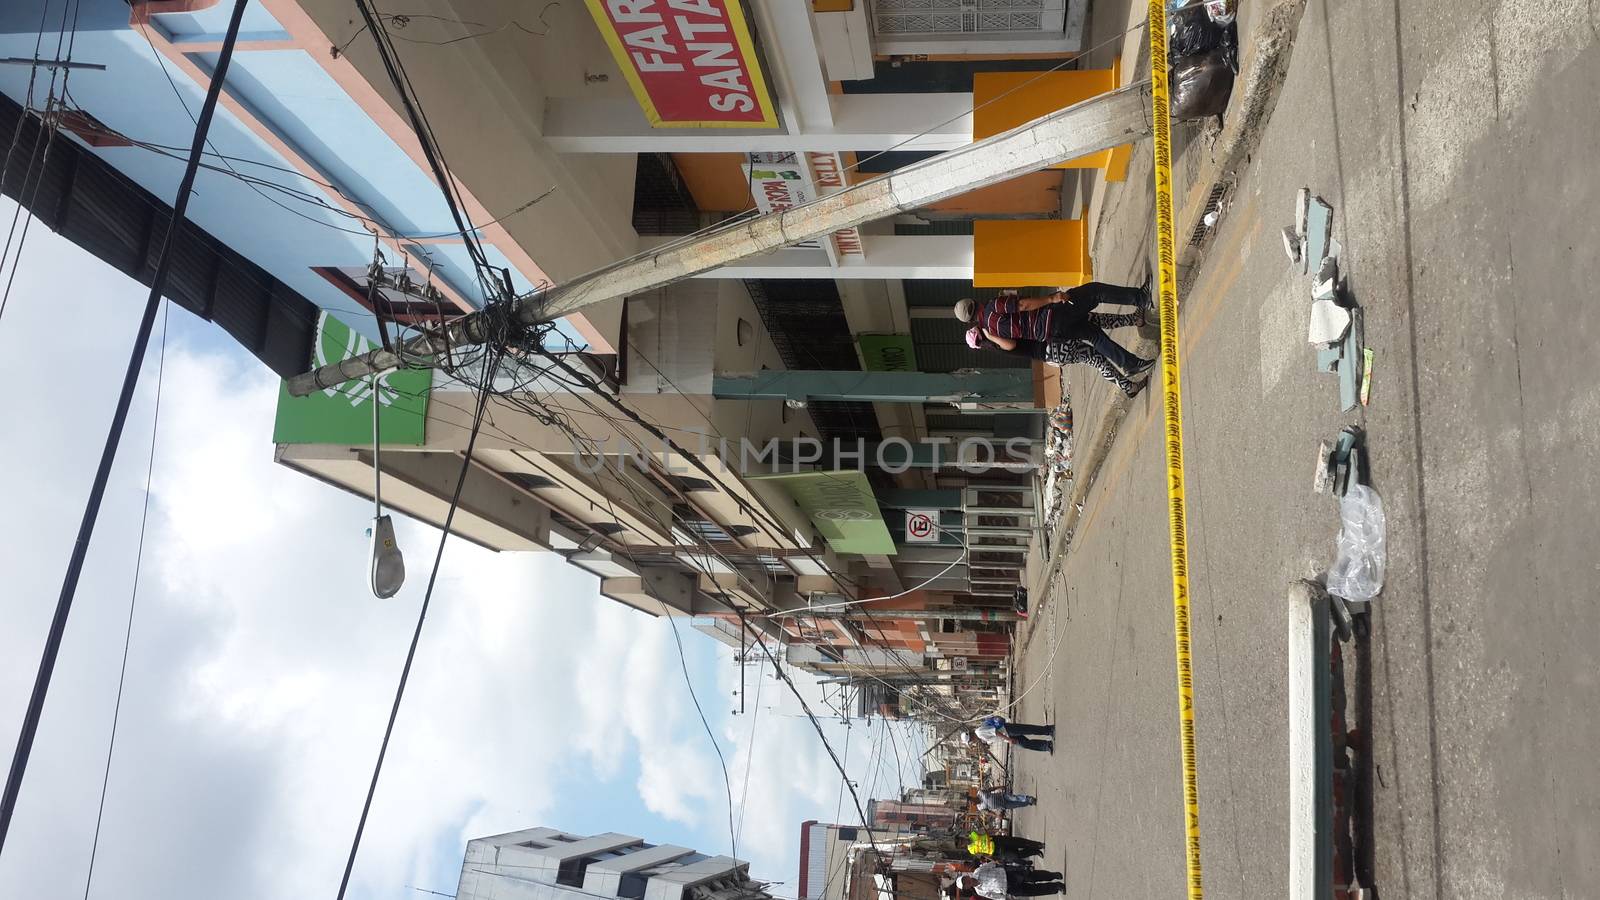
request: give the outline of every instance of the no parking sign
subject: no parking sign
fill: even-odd
[[[905,539],[907,543],[940,543],[939,510],[933,509],[906,509],[905,514]]]

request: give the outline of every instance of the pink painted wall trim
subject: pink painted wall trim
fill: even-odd
[[[346,93],[426,174],[430,170],[420,144],[408,123],[367,80],[345,56],[335,56],[328,51],[335,44],[294,0],[258,0],[297,44],[314,58]],[[498,250],[533,284],[552,283],[551,279],[500,223],[479,227],[486,240]],[[595,349],[604,352],[619,352],[581,312],[567,317],[569,321]],[[452,172],[446,174],[453,179],[467,213],[475,222],[490,222],[495,218]]]
[[[258,0],[291,37],[288,41],[245,42],[236,46],[239,51],[297,49],[309,54],[425,174],[430,171],[418,141],[409,126],[347,59],[328,53],[333,43],[294,0]],[[173,45],[158,29],[147,27],[152,15],[198,11],[216,6],[222,0],[138,0],[130,6],[130,26],[142,32],[154,47],[202,88],[209,88],[210,78],[185,54],[206,51],[209,46],[198,44]],[[225,90],[219,102],[252,132],[303,174],[323,182],[329,177],[304,158]],[[548,283],[552,280],[500,223],[478,227],[486,242],[503,254],[526,280],[534,284]],[[567,321],[599,352],[619,352],[610,340],[580,312],[567,317]],[[400,237],[365,218],[365,214],[338,193],[324,190],[331,202],[366,221],[398,255],[405,256]],[[495,218],[453,174],[449,172],[467,213],[473,221],[488,222]],[[464,312],[474,307],[446,284],[439,285],[442,294]]]
[[[320,182],[328,181],[330,177],[301,156],[227,91],[223,91],[218,100],[238,121],[270,147],[296,170],[307,177]],[[147,2],[130,7],[130,26],[140,31],[158,51],[202,88],[209,89],[210,77],[192,61],[184,50],[172,44],[158,28],[149,27],[147,8],[155,4]],[[357,217],[378,233],[379,239],[399,257],[407,256],[399,237],[371,220],[361,210],[337,192],[319,188],[329,201],[345,211]],[[474,307],[449,285],[442,283],[438,285],[442,295],[463,312],[470,312]]]

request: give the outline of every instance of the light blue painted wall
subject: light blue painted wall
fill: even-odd
[[[287,142],[331,175],[330,180],[369,213],[407,234],[453,232],[455,227],[434,182],[344,94],[315,60],[301,51],[257,51],[236,55],[228,79],[237,96]],[[150,192],[170,203],[180,176],[204,92],[169,61],[166,66],[142,35],[127,26],[127,6],[119,0],[84,0],[73,58],[106,64],[106,72],[78,70],[69,81],[75,103],[112,128],[140,141],[171,147],[172,159],[141,148],[102,148],[92,151]],[[188,212],[193,221],[322,307],[338,313],[369,337],[377,337],[372,317],[314,272],[312,266],[366,267],[374,245],[359,221],[264,187],[252,188],[227,172],[201,171]],[[211,131],[211,149],[226,156],[286,167],[288,163],[224,109],[219,109]],[[33,55],[42,0],[0,0],[0,56]],[[426,248],[435,275],[471,300],[482,298],[465,246],[433,245]],[[226,4],[198,13],[157,17],[168,32],[206,34],[226,30]],[[233,169],[318,195],[317,187],[294,173],[234,161]],[[25,97],[29,68],[0,67],[0,90],[19,102]],[[249,31],[274,31],[281,25],[253,4],[242,27]],[[49,76],[41,69],[34,103],[42,103]],[[56,35],[45,34],[42,54],[53,55]],[[502,253],[486,247],[492,264],[509,265]],[[518,292],[535,287],[513,273]],[[561,331],[582,345],[577,333],[563,324]],[[196,56],[204,69],[215,60]]]

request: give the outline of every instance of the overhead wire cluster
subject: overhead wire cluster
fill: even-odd
[[[0,319],[9,303],[12,289],[34,215],[32,211],[45,178],[51,151],[59,128],[60,114],[73,69],[70,65],[51,65],[49,81],[42,106],[37,113],[41,126],[31,150],[0,260],[0,272],[4,272],[9,259],[10,267],[3,293],[0,297]],[[43,5],[24,101],[4,161],[0,166],[0,188],[5,184],[25,124],[35,112],[35,89],[41,63],[40,55],[53,0],[47,0]],[[61,63],[71,63],[75,49],[81,0],[63,0],[54,60]],[[61,94],[57,93],[57,76],[61,81]],[[22,227],[18,233],[19,217]]]

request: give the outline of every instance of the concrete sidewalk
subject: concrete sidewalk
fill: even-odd
[[[1600,744],[1600,685],[1588,636],[1600,632],[1593,522],[1600,507],[1600,390],[1579,366],[1600,336],[1600,313],[1587,298],[1600,273],[1600,177],[1591,164],[1600,106],[1586,100],[1600,75],[1596,12],[1580,0],[1466,1],[1310,0],[1275,110],[1189,291],[1182,314],[1196,690],[1206,891],[1210,897],[1281,897],[1286,883],[1285,587],[1331,560],[1338,516],[1332,503],[1309,492],[1316,443],[1351,422],[1368,428],[1373,480],[1388,506],[1389,581],[1374,610],[1373,678],[1377,889],[1388,897],[1600,897],[1600,773],[1591,749]],[[1020,719],[1060,724],[1056,755],[1017,754],[1016,783],[1042,803],[1018,815],[1019,832],[1048,841],[1047,866],[1064,870],[1071,896],[1181,896],[1184,863],[1159,403],[1152,391],[1135,399],[1086,501],[1057,591],[1038,612],[1019,665]],[[1335,206],[1335,230],[1377,360],[1371,408],[1341,415],[1333,378],[1316,374],[1305,337],[1308,279],[1291,273],[1277,238],[1303,185]],[[1100,277],[1131,276],[1148,252],[1148,212],[1130,183],[1096,246]],[[1095,388],[1073,383],[1080,424],[1094,421]]]

